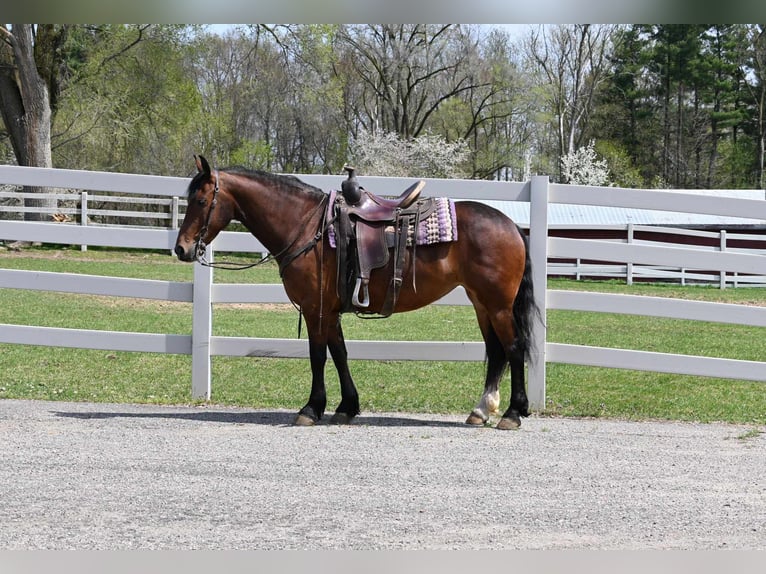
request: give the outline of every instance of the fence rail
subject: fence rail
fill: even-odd
[[[638,265],[704,270],[766,277],[766,259],[762,251],[716,250],[684,246],[669,247],[651,242],[626,242],[548,237],[548,204],[554,202],[632,207],[725,215],[766,221],[766,201],[702,197],[682,193],[578,187],[550,184],[547,177],[536,177],[526,183],[427,180],[429,195],[462,199],[480,199],[530,202],[529,236],[536,296],[544,319],[533,331],[537,353],[529,365],[529,397],[533,409],[545,407],[545,364],[551,362],[766,381],[766,362],[748,361],[549,343],[544,321],[548,309],[560,309],[633,314],[766,327],[766,308],[640,296],[548,290],[549,259],[588,259],[619,266]],[[303,340],[212,336],[213,305],[217,303],[271,303],[288,301],[281,285],[213,284],[213,269],[195,264],[193,282],[175,282],[0,269],[0,288],[61,291],[86,294],[182,301],[192,303],[193,325],[191,334],[146,334],[0,324],[0,343],[28,344],[124,351],[187,354],[192,355],[192,396],[209,399],[212,386],[210,366],[211,356],[308,357],[308,346]],[[0,239],[147,249],[172,250],[176,233],[172,228],[113,228],[0,220]],[[183,198],[188,179],[0,166],[0,183],[152,195]],[[474,342],[348,341],[349,355],[355,359],[483,361],[484,345]],[[215,240],[215,251],[240,252],[263,252],[263,246],[248,233],[224,232]],[[381,194],[395,194],[411,181],[399,178],[365,178],[365,183]],[[299,176],[307,182],[325,189],[339,188],[342,176]],[[462,289],[455,290],[437,304],[469,305]]]
[[[548,262],[548,276],[566,276],[578,279],[585,277],[612,278],[623,278],[631,285],[635,279],[644,279],[654,281],[676,281],[684,285],[691,282],[710,284],[718,284],[720,288],[749,286],[766,286],[766,276],[742,274],[737,272],[702,270],[690,271],[683,267],[666,267],[622,262],[618,263],[598,263],[579,257],[573,261],[554,260]],[[724,229],[715,232],[702,230],[628,224],[624,226],[606,226],[598,229],[602,231],[618,232],[625,231],[625,239],[615,238],[602,240],[612,242],[654,246],[661,245],[666,246],[683,245],[687,248],[708,251],[722,251],[766,255],[766,234],[744,233],[731,232]],[[743,243],[760,247],[736,247]],[[637,233],[643,235],[644,239],[636,238]],[[698,244],[694,241],[707,242]]]
[[[77,193],[38,193],[1,191],[0,196],[0,214],[18,214],[20,220],[28,213],[39,214],[63,223],[86,225],[157,227],[161,226],[170,229],[177,229],[187,204],[186,200],[176,196],[167,198],[149,197],[131,197],[112,195],[95,194],[84,191]],[[24,204],[26,199],[34,199],[41,202],[44,206],[29,206]],[[127,206],[121,209],[105,208],[109,204]],[[87,245],[82,245],[82,251],[87,250]]]
[[[13,191],[0,191],[0,214],[15,214],[21,216],[28,213],[47,215],[52,218],[62,216],[60,223],[87,226],[129,227],[177,229],[184,215],[187,202],[182,196],[158,197],[107,195],[84,190],[64,193],[37,193]],[[635,280],[672,281],[682,284],[695,283],[717,284],[722,287],[766,286],[766,276],[731,273],[724,271],[690,271],[683,266],[674,267],[622,262],[610,264],[587,262],[579,257],[573,261],[552,260],[548,264],[548,275],[581,278],[610,278],[625,279],[629,285]],[[766,235],[728,232],[724,230],[714,232],[689,229],[629,224],[621,226],[585,226],[556,227],[575,233],[583,229],[617,232],[624,231],[628,242],[633,244],[656,245],[658,241],[670,246],[684,242],[685,238],[716,241],[716,245],[689,246],[688,248],[764,254],[766,250]],[[488,186],[481,194],[466,194],[464,188],[460,194],[461,198],[494,199],[498,197],[497,191]],[[24,206],[24,199],[54,200],[56,205],[47,207]],[[730,246],[734,242],[762,243],[763,249],[743,249]],[[635,234],[662,234],[666,240],[636,239]],[[113,209],[103,208],[105,204],[123,205],[129,208]],[[517,189],[516,200],[524,200],[524,189]],[[603,240],[624,243],[620,238]],[[301,176],[307,180],[321,176]],[[29,178],[18,178],[14,181],[27,181]],[[87,250],[87,244],[81,244],[81,250]],[[98,178],[93,185],[103,185]]]

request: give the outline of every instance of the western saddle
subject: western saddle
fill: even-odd
[[[379,313],[382,318],[392,315],[401,288],[409,233],[412,227],[413,263],[418,224],[435,210],[434,199],[418,199],[426,181],[420,180],[409,187],[397,198],[385,198],[372,194],[359,185],[353,167],[345,166],[348,176],[341,184],[341,194],[336,196],[333,208],[338,266],[338,292],[344,311],[355,311],[359,313],[375,313],[367,310],[370,304],[368,287],[372,270],[384,267],[389,263],[389,252],[393,249],[393,267],[386,297]],[[413,286],[415,279],[413,266]]]

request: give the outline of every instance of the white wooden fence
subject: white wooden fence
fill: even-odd
[[[177,230],[184,214],[187,201],[181,197],[114,196],[87,190],[72,190],[67,192],[39,193],[12,191],[0,191],[0,214],[16,214],[18,220],[25,214],[36,213],[48,218],[81,225],[118,227],[123,226],[164,227]],[[549,276],[567,276],[578,280],[583,277],[612,278],[624,278],[629,285],[635,280],[670,281],[684,285],[691,283],[718,284],[720,288],[732,287],[766,286],[766,276],[696,270],[619,262],[594,263],[578,259],[573,262],[549,259],[547,270]],[[722,229],[716,232],[660,226],[626,224],[622,225],[580,224],[567,227],[555,227],[575,233],[581,229],[624,233],[628,243],[642,243],[634,234],[662,234],[670,245],[683,243],[684,238],[714,239],[718,245],[710,247],[699,245],[700,249],[718,250],[737,249],[729,246],[732,242],[741,241],[762,245],[761,249],[739,249],[740,251],[766,254],[766,234],[732,233]],[[47,207],[32,207],[23,205],[26,198],[51,201]],[[82,244],[81,251],[87,251],[87,245]],[[522,227],[528,227],[527,222],[520,222]]]
[[[614,278],[625,279],[629,286],[637,280],[676,282],[683,286],[689,284],[717,284],[722,290],[728,286],[739,287],[766,287],[766,276],[707,270],[691,270],[684,267],[677,268],[653,265],[643,265],[620,262],[598,263],[588,262],[583,259],[593,261],[591,257],[577,258],[574,262],[548,261],[548,276],[564,276],[579,280],[584,277],[593,278]],[[625,233],[625,239],[611,239],[611,241],[651,245],[657,245],[659,241],[671,247],[684,245],[684,239],[692,238],[692,244],[686,244],[691,248],[713,251],[728,251],[766,255],[766,234],[731,232],[724,229],[715,232],[699,230],[656,226],[636,225],[631,223],[623,226],[605,226],[587,228],[603,231]],[[635,235],[640,232],[648,237],[661,235],[664,239],[636,239]],[[750,245],[759,245],[757,248],[734,246],[735,242],[746,242]],[[701,244],[693,245],[694,240],[698,240]],[[711,245],[702,245],[703,241]]]
[[[0,213],[15,213],[21,215],[29,213],[36,213],[51,216],[62,216],[63,221],[73,221],[79,218],[81,225],[100,225],[92,220],[98,217],[125,220],[127,225],[129,220],[142,220],[146,222],[153,220],[167,223],[166,227],[176,228],[179,217],[179,207],[185,205],[185,201],[176,196],[167,198],[121,196],[94,194],[84,190],[77,193],[70,192],[56,193],[42,193],[7,191],[0,191],[0,200],[6,200],[6,204],[0,204]],[[24,199],[50,200],[56,207],[32,207],[23,205]],[[109,209],[95,205],[108,204],[129,204],[134,207],[139,206],[144,207],[138,210],[116,209]],[[160,210],[152,212],[152,207]],[[114,225],[112,222],[105,225]]]
[[[530,202],[530,250],[534,268],[535,295],[544,317],[533,332],[538,352],[529,366],[528,390],[532,409],[544,409],[546,362],[554,362],[762,381],[766,381],[766,361],[748,361],[549,343],[546,339],[545,316],[548,308],[643,315],[766,327],[766,308],[640,296],[548,290],[546,262],[551,258],[588,259],[737,273],[766,275],[766,258],[761,254],[587,240],[548,237],[548,204],[558,203],[617,206],[724,215],[766,220],[766,201],[695,196],[664,191],[593,188],[550,184],[547,177],[538,176],[526,183],[446,180],[427,180],[426,195],[456,198]],[[112,332],[0,324],[0,343],[8,343],[125,351],[192,354],[192,396],[198,399],[211,397],[211,357],[216,355],[308,358],[308,346],[305,340],[212,336],[213,305],[217,303],[262,303],[288,302],[281,285],[250,285],[213,283],[213,269],[195,264],[193,281],[189,283],[0,269],[0,287],[192,302],[193,325],[191,334],[159,334]],[[0,184],[43,186],[152,195],[169,198],[183,196],[188,180],[182,178],[0,166]],[[172,250],[177,232],[171,229],[128,229],[0,220],[0,239],[147,249]],[[355,359],[483,361],[483,344],[475,342],[392,342],[347,341],[350,356]],[[215,250],[231,252],[263,252],[263,246],[247,233],[224,232],[214,241]],[[412,182],[409,179],[365,177],[365,186],[382,194],[396,194]],[[303,180],[324,189],[339,188],[342,176],[300,175]],[[438,304],[469,305],[461,288],[442,299]]]

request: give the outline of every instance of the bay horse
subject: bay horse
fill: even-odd
[[[329,243],[327,212],[328,194],[293,177],[237,167],[212,170],[205,157],[195,156],[197,172],[188,185],[188,207],[173,250],[181,261],[192,262],[204,256],[205,248],[232,220],[239,220],[277,260],[286,293],[302,314],[307,329],[312,380],[309,400],[296,416],[295,425],[313,425],[322,418],[326,407],[325,368],[328,347],[340,380],[341,400],[330,422],[348,425],[360,412],[359,396],[348,367],[348,356],[341,325],[342,309],[337,287],[336,252]],[[520,228],[501,212],[480,202],[456,201],[457,240],[416,247],[413,263],[412,248],[407,248],[404,280],[393,312],[406,312],[427,306],[461,285],[473,305],[486,348],[486,374],[483,394],[465,422],[470,425],[484,425],[500,405],[499,382],[510,365],[511,383],[510,403],[496,427],[500,429],[518,429],[522,417],[528,416],[528,401],[525,388],[524,361],[530,357],[531,325],[538,311],[534,303],[528,242]],[[369,312],[380,312],[389,282],[384,268],[373,271],[369,285]],[[412,282],[413,264],[416,268],[416,286]]]

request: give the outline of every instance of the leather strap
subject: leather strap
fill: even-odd
[[[412,215],[398,215],[395,224],[395,231],[397,240],[395,246],[394,261],[392,277],[387,292],[386,297],[380,311],[381,316],[387,317],[392,314],[399,296],[403,280],[403,272],[406,253],[406,249],[408,230],[412,220]]]

